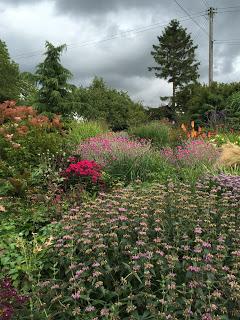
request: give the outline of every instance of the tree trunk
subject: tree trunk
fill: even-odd
[[[172,104],[171,108],[172,110],[172,119],[176,118],[175,117],[175,108],[176,94],[176,89],[175,80],[173,80],[173,89]]]
[[[172,109],[175,110],[175,104],[176,90],[175,82],[173,79],[173,89],[172,104]]]

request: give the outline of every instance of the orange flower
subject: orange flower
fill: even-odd
[[[28,131],[29,130],[28,127],[23,125],[24,126],[22,126],[18,128],[17,127],[17,132],[21,135],[25,135]]]
[[[187,132],[187,129],[185,125],[183,124],[182,123],[181,127],[184,132]]]
[[[53,118],[52,123],[53,126],[58,128],[62,126],[61,122],[60,121],[60,116],[57,115]]]

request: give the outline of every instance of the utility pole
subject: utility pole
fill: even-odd
[[[213,7],[211,7],[208,9],[209,23],[209,84],[210,86],[213,81],[213,18],[216,11]]]

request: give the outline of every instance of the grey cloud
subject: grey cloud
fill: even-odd
[[[5,4],[13,6],[24,4],[30,4],[35,3],[40,1],[38,0],[0,0],[0,4]],[[41,1],[43,0],[39,0]]]
[[[55,37],[54,33],[50,34],[49,30],[59,30],[55,25],[51,25],[51,17],[45,22],[47,18],[43,16],[41,27],[35,32],[28,33],[27,29],[21,32],[15,28],[11,29],[11,20],[8,28],[1,27],[0,20],[0,31],[8,45],[12,56],[22,52],[32,52],[39,48],[45,49],[43,39],[65,43],[77,42],[81,43],[92,39],[101,40],[120,33],[124,30],[138,27],[142,25],[158,22],[164,23],[172,18],[182,17],[187,15],[171,0],[63,0],[0,0],[0,9],[7,8],[14,10],[15,6],[26,5],[30,8],[33,3],[37,5],[41,2],[46,6],[51,6],[53,20],[60,18],[70,22],[72,27],[71,32],[65,33],[65,28],[61,28],[61,37]],[[74,76],[73,81],[77,84],[87,85],[95,75],[100,76],[112,87],[128,91],[135,100],[143,100],[146,104],[159,105],[159,95],[167,95],[172,91],[166,81],[154,78],[154,74],[148,71],[148,67],[155,64],[150,53],[153,44],[157,44],[157,35],[161,34],[163,28],[157,28],[140,34],[130,33],[127,38],[123,37],[93,45],[71,48],[63,56],[63,64],[70,69]],[[240,46],[216,45],[214,51],[215,68],[214,77],[219,81],[227,81],[236,80],[237,76],[235,62],[240,55]],[[201,81],[207,82],[208,74],[208,38],[198,26],[190,20],[182,23],[192,35],[195,41],[199,46],[197,50],[197,55],[201,63],[200,67]],[[221,14],[215,15],[214,24],[214,31],[215,39],[230,39],[239,38],[238,32],[240,23],[237,13]],[[16,59],[22,70],[34,70],[36,64],[42,60],[42,56],[34,56],[27,59]],[[181,0],[182,5],[190,12],[196,12],[205,9],[201,1]],[[210,5],[221,7],[238,5],[239,0],[208,0]],[[207,29],[207,21],[203,18],[196,18],[199,23]],[[81,28],[87,31],[81,39]],[[72,41],[67,38],[70,33],[74,35]],[[31,14],[39,15],[35,7]],[[61,24],[60,20],[54,21]],[[32,30],[36,30],[33,24]],[[42,28],[42,34],[38,33]]]
[[[92,15],[104,15],[107,13],[123,9],[124,8],[130,9],[135,8],[137,9],[142,8],[151,8],[159,6],[159,2],[155,0],[97,0],[59,0],[55,0],[55,4],[57,9],[62,12],[69,12],[76,15],[81,15],[85,14]]]

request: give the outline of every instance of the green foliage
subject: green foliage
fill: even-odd
[[[128,121],[127,119],[128,128],[134,127],[142,124],[146,122],[148,118],[147,115],[146,111],[143,107],[141,103],[132,103],[128,110]]]
[[[130,129],[129,132],[132,135],[139,138],[152,140],[151,141],[154,146],[161,147],[174,144],[176,143],[178,139],[178,135],[170,125],[168,124],[157,121],[155,121],[133,128]]]
[[[63,153],[67,142],[63,134],[61,135],[58,131],[48,132],[48,130],[40,128],[32,128],[26,135],[22,136],[17,136],[15,140],[16,143],[21,145],[19,148],[14,148],[9,144],[2,150],[2,154],[1,158],[8,163],[8,165],[16,167],[14,168],[19,168],[20,172],[23,172],[25,169],[33,167],[40,164],[42,160],[42,158],[48,154],[53,155],[59,154]]]
[[[192,191],[192,186],[184,184],[175,184],[170,181],[166,185],[154,184],[145,189],[140,184],[125,189],[118,186],[110,195],[102,194],[100,198],[79,208],[75,208],[66,215],[61,222],[62,230],[57,230],[52,248],[48,253],[48,260],[52,263],[53,271],[42,276],[34,296],[36,304],[35,309],[44,319],[43,314],[47,312],[47,318],[63,320],[80,318],[85,320],[97,318],[116,319],[189,319],[189,309],[193,319],[207,319],[214,318],[238,320],[240,315],[239,296],[239,278],[238,274],[239,256],[238,246],[240,238],[237,210],[239,209],[238,193],[234,196],[224,188],[212,186],[207,178]]]
[[[167,105],[161,105],[160,107],[154,108],[148,108],[146,111],[148,118],[149,121],[151,121],[163,119],[167,119],[170,121],[176,120],[176,115],[173,115],[173,114],[171,106]]]
[[[229,98],[226,103],[226,120],[229,124],[230,127],[236,129],[240,129],[240,92],[235,92],[237,93],[233,93]]]
[[[83,140],[102,134],[108,131],[108,129],[106,125],[102,122],[92,121],[81,121],[73,120],[68,124],[69,132],[67,137],[68,141],[74,145],[78,144]]]
[[[11,100],[18,99],[20,92],[20,77],[19,68],[17,64],[13,61],[11,60],[6,43],[0,40],[0,102],[6,101],[7,100]]]
[[[222,146],[224,144],[229,143],[229,142],[234,144],[240,146],[240,136],[239,132],[234,133],[234,132],[232,133],[228,132],[230,133],[223,132],[225,133],[219,133],[210,139],[210,141],[218,146]]]
[[[186,112],[185,117],[187,116],[188,120],[195,120],[196,124],[198,124],[202,126],[207,125],[211,127],[215,127],[218,125],[224,125],[227,129],[228,125],[228,121],[226,121],[226,115],[225,108],[229,109],[228,116],[231,116],[231,108],[227,105],[231,102],[229,97],[240,90],[240,83],[237,82],[228,84],[213,82],[210,87],[207,85],[198,83],[196,84],[191,84],[185,87],[178,92],[176,97],[177,105],[178,110]]]
[[[106,171],[112,178],[114,180],[118,180],[123,181],[126,185],[137,180],[141,180],[143,182],[148,182],[157,181],[166,182],[168,178],[175,174],[175,168],[161,157],[159,153],[154,151],[150,151],[147,153],[145,153],[136,157],[131,157],[124,153],[109,165],[107,166]]]
[[[144,122],[146,118],[144,108],[140,103],[136,103],[132,101],[126,92],[120,91],[107,87],[102,78],[95,77],[91,85],[87,88],[74,88],[72,93],[73,109],[75,111],[80,115],[89,120],[101,120],[106,121],[111,129],[115,131],[126,129],[128,126]]]
[[[45,258],[47,249],[51,243],[51,234],[53,227],[56,229],[57,225],[53,226],[49,225],[41,229],[38,234],[31,234],[31,237],[26,238],[25,232],[20,232],[13,219],[2,219],[0,222],[1,229],[0,234],[0,248],[1,252],[0,261],[0,270],[10,276],[15,286],[19,286],[23,292],[27,292],[32,291],[33,280],[36,280],[39,273],[44,267],[46,269],[49,263]]]
[[[22,72],[20,75],[20,99],[19,103],[20,105],[24,105],[33,106],[36,102],[38,95],[38,89],[36,85],[36,76],[33,74],[29,72]]]
[[[72,111],[68,103],[67,99],[69,95],[69,86],[67,82],[71,76],[71,72],[62,66],[60,62],[60,57],[64,49],[66,49],[66,45],[55,47],[50,43],[46,41],[46,51],[45,53],[46,57],[44,61],[37,66],[36,75],[37,81],[40,87],[39,91],[39,95],[40,111],[49,111],[53,113],[60,113],[63,115],[67,115]]]
[[[195,52],[197,46],[193,46],[193,41],[190,34],[187,34],[186,29],[183,28],[177,20],[172,20],[168,26],[165,29],[162,35],[158,37],[159,43],[158,45],[153,45],[153,50],[151,54],[158,66],[148,68],[151,71],[155,71],[155,76],[158,78],[162,78],[168,80],[168,82],[173,84],[173,95],[172,108],[174,113],[175,107],[175,98],[176,90],[187,84],[191,82],[195,82],[198,77],[198,72],[199,62],[196,61]]]

